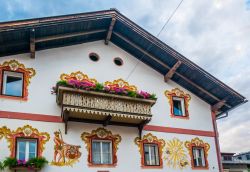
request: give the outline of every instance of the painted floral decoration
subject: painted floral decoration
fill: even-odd
[[[61,80],[57,82],[56,86],[52,88],[52,94],[57,93],[58,87],[61,86],[69,87],[78,89],[94,91],[120,95],[138,98],[155,100],[157,99],[155,94],[151,94],[147,92],[143,91],[138,91],[135,85],[130,85],[125,81],[121,79],[115,80],[112,82],[107,81],[103,84],[98,82],[94,79],[89,78],[88,76],[78,71],[79,72],[74,72],[69,75],[65,74],[62,74],[60,78]]]

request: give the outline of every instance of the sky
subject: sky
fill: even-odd
[[[160,39],[173,48],[237,91],[250,100],[250,16],[250,0],[184,0],[177,12],[159,36]],[[82,0],[0,0],[0,21],[5,21],[57,15],[85,12],[115,8],[152,34],[156,36],[164,24],[181,0]],[[250,103],[247,103],[230,112],[228,117],[217,121],[219,130],[220,137],[221,151],[226,152],[233,152],[237,153],[241,152],[250,151]]]

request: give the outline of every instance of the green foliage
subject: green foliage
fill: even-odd
[[[128,94],[126,94],[130,97],[136,97],[137,95],[138,94],[134,91],[128,91]]]
[[[10,168],[16,166],[18,163],[16,158],[8,157],[3,161],[2,165],[3,163],[3,168],[8,167]]]
[[[68,85],[67,81],[63,80],[61,80],[57,82],[57,86],[67,86]]]
[[[4,170],[4,165],[0,160],[0,170]]]
[[[104,85],[101,83],[97,83],[94,89],[94,90],[99,91],[103,91],[104,89]]]
[[[33,166],[37,168],[43,168],[47,163],[48,165],[48,161],[43,157],[38,157],[30,159],[27,163],[28,166]]]
[[[149,98],[155,100],[157,99],[156,94],[151,94]]]

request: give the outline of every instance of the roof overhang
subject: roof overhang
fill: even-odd
[[[25,53],[30,53],[30,58],[35,58],[35,52],[40,50],[78,44],[92,41],[103,40],[106,45],[110,41],[124,50],[131,54],[163,75],[166,82],[170,79],[193,93],[212,106],[211,109],[217,113],[217,117],[230,110],[246,102],[246,98],[238,93],[228,86],[207,72],[167,45],[143,29],[114,9],[109,10],[51,17],[5,22],[0,23],[0,57],[3,56]]]

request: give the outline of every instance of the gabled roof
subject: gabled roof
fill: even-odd
[[[225,84],[207,72],[161,41],[146,31],[114,9],[109,10],[59,16],[40,18],[7,22],[0,23],[0,56],[12,55],[22,53],[31,53],[31,57],[35,58],[35,51],[71,45],[93,41],[102,40],[107,44],[110,41],[134,56],[160,73],[168,80],[169,78],[180,85],[193,93],[211,105],[216,110],[218,110],[218,116],[227,111],[238,106],[246,101],[245,97],[241,95]]]

